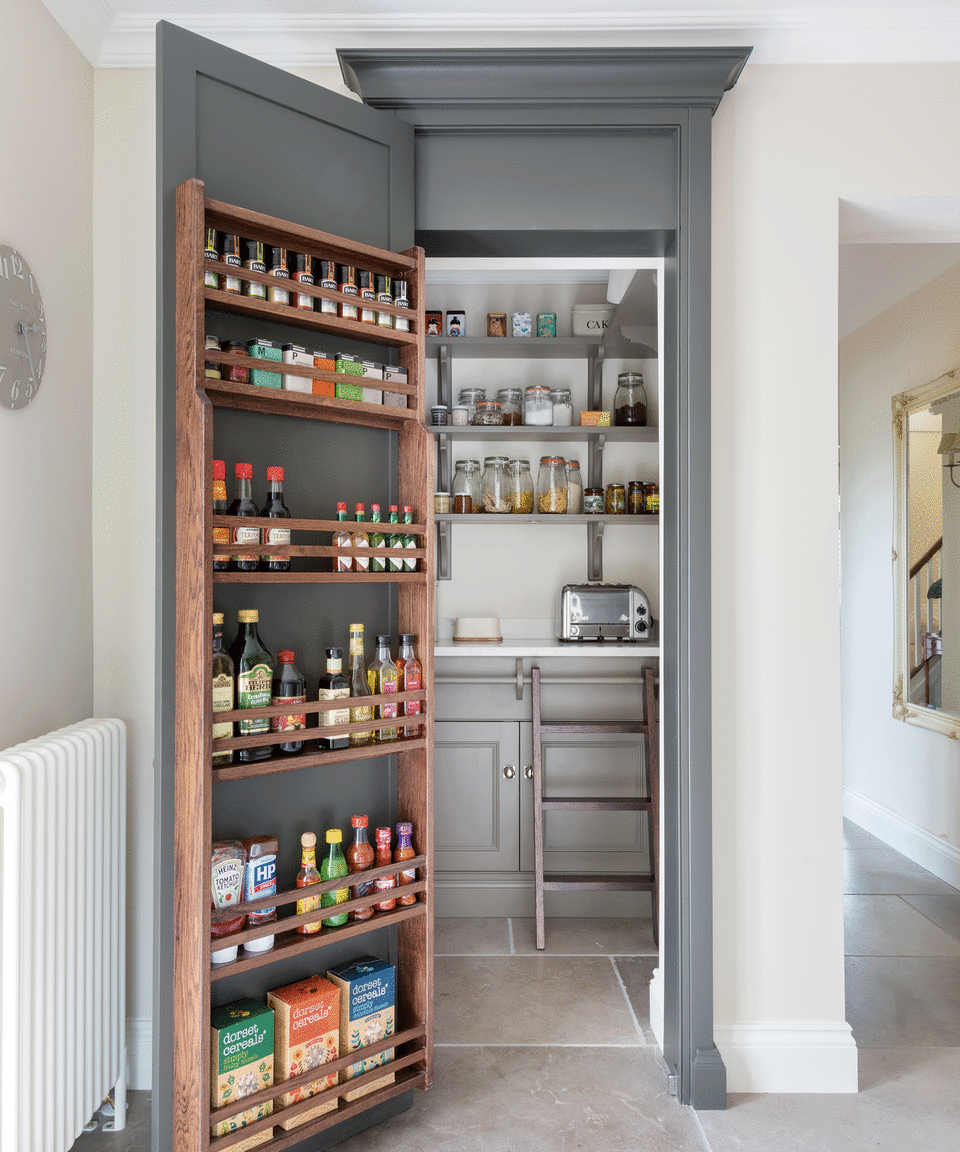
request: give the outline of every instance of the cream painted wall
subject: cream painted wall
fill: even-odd
[[[840,646],[838,539],[837,311],[838,199],[960,192],[960,154],[955,145],[960,114],[960,65],[748,66],[714,117],[713,424],[714,530],[713,534],[714,670],[715,1001],[720,1049],[728,1057],[740,1028],[756,1023],[755,1044],[779,1021],[786,1048],[831,1035],[838,1050],[845,1046],[842,905]],[[845,621],[876,669],[889,665],[888,616],[869,612]],[[888,436],[886,415],[882,425],[848,426],[846,443],[861,442],[877,491],[890,492],[878,447]],[[884,675],[874,738],[849,748],[865,776],[890,731],[888,678]],[[889,518],[874,508],[859,524],[865,544],[889,559]],[[877,588],[889,589],[889,569],[885,566]],[[737,1067],[749,1073],[749,1051]],[[917,803],[924,788],[914,779]]]
[[[894,720],[891,712],[893,679],[891,546],[893,526],[893,469],[890,401],[894,394],[928,383],[960,364],[960,268],[959,264],[843,340],[840,345],[841,547],[843,602],[842,628],[843,740],[844,783],[847,790],[939,839],[946,848],[960,849],[960,748],[948,737]],[[956,193],[960,185],[956,177],[939,190]]]
[[[4,657],[0,671],[0,749],[91,715],[93,703],[91,566],[91,464],[90,441],[92,393],[90,334],[93,306],[91,278],[91,179],[93,124],[92,69],[38,0],[0,4],[0,44],[18,49],[5,51],[0,77],[0,241],[18,249],[27,260],[41,289],[47,319],[48,355],[39,393],[26,409],[15,411],[0,406],[0,460],[3,464],[4,494],[0,507],[0,633],[4,638]]]
[[[128,724],[128,1006],[131,1085],[149,1089],[151,1078],[152,955],[153,947],[154,682],[156,485],[155,416],[156,269],[154,70],[100,70],[94,84],[95,134],[93,150],[94,224],[93,266],[97,305],[94,316],[94,369],[93,440],[94,492],[93,536],[94,704],[98,713],[121,716]]]

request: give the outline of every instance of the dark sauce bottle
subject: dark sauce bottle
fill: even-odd
[[[252,497],[252,465],[248,463],[237,463],[235,467],[236,489],[236,496],[229,508],[228,515],[239,517],[257,517],[258,511]],[[258,544],[262,542],[259,528],[235,526],[231,528],[231,542],[235,544]],[[235,571],[254,572],[259,568],[259,558],[255,555],[234,555],[231,562]]]
[[[268,494],[266,501],[260,512],[260,517],[283,518],[290,518],[291,514],[284,502],[283,495],[284,468],[275,466],[267,467]],[[262,566],[265,570],[273,572],[288,571],[290,567],[290,556],[281,554],[265,554],[262,558]],[[262,543],[280,545],[290,543],[290,528],[263,528],[262,535]]]

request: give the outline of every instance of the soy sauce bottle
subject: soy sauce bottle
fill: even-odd
[[[248,463],[237,463],[235,467],[236,495],[228,510],[228,515],[239,517],[257,517],[258,511],[252,497],[252,465]],[[262,542],[259,527],[231,527],[231,544],[258,544]],[[259,558],[255,555],[235,555],[230,558],[235,571],[253,572],[259,568]]]
[[[284,502],[283,494],[284,468],[270,465],[267,469],[268,493],[266,501],[259,514],[261,517],[282,518],[290,518],[291,514]],[[262,568],[270,572],[286,571],[290,570],[290,557],[282,554],[265,554],[262,558]],[[262,530],[263,544],[286,545],[290,544],[290,528],[270,528]]]
[[[306,688],[305,679],[294,663],[294,650],[279,650],[278,655],[278,666],[274,671],[272,686],[272,704],[275,706],[283,704],[303,704],[306,700]],[[306,728],[306,717],[304,713],[292,713],[271,718],[270,724],[271,732],[301,731]],[[303,740],[292,740],[279,744],[279,750],[284,753],[293,754],[300,752],[303,747]]]

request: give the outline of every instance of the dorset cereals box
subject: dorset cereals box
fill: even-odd
[[[340,1038],[342,1055],[346,1055],[393,1034],[395,1030],[395,969],[390,963],[373,957],[365,957],[330,969],[326,975],[340,990]],[[388,1049],[351,1065],[340,1073],[341,1084],[390,1061],[393,1057],[393,1049]],[[393,1082],[396,1077],[392,1072],[360,1088],[345,1094],[344,1100],[352,1100]]]
[[[338,1058],[339,1022],[339,989],[328,980],[317,975],[269,992],[266,1000],[275,1013],[276,1054],[276,1077],[278,1084]],[[337,1076],[332,1073],[284,1094],[277,1102],[279,1125],[285,1129],[291,1129],[338,1107],[335,1099],[322,1103],[292,1119],[284,1119],[282,1110],[336,1084]]]
[[[274,1022],[272,1010],[259,1000],[245,999],[214,1009],[211,1014],[211,1103],[213,1110],[234,1102],[273,1084],[274,1040]],[[213,1124],[210,1129],[213,1136],[220,1136],[237,1130],[271,1113],[273,1104],[268,1101]],[[269,1128],[235,1144],[230,1152],[241,1152],[272,1139],[273,1129]]]

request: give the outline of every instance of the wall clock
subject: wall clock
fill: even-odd
[[[27,262],[17,250],[0,243],[0,405],[14,409],[26,407],[36,395],[42,379],[46,352],[46,323],[43,303],[39,288]]]

